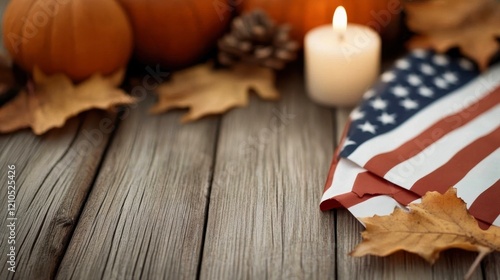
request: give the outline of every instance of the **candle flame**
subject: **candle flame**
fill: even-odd
[[[338,6],[335,11],[334,13],[332,22],[334,31],[342,34],[346,31],[347,27],[347,22],[348,22],[347,18],[347,14],[345,8],[342,6]]]

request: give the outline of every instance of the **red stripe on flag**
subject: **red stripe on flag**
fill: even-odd
[[[320,205],[320,209],[323,211],[329,210],[335,208],[343,207],[348,208],[379,195],[387,195],[392,197],[401,204],[406,205],[421,197],[416,194],[400,187],[392,183],[369,172],[362,172],[357,175],[351,192],[339,195],[324,201]]]
[[[500,86],[494,90],[494,91],[483,98],[457,113],[440,120],[417,136],[405,143],[396,149],[390,152],[380,154],[372,158],[365,164],[364,168],[382,177],[395,166],[407,159],[411,158],[450,132],[464,125],[486,111],[497,105],[500,101]]]
[[[364,172],[357,175],[352,191],[358,195],[358,197],[362,197],[366,195],[378,195],[383,194],[388,195],[392,197],[402,204],[406,205],[421,197],[416,194],[412,192],[398,186],[372,173],[368,172]]]
[[[466,174],[485,158],[497,149],[498,145],[500,142],[500,127],[489,134],[479,138],[457,153],[445,164],[435,170],[431,173],[420,179],[411,187],[411,191],[423,195],[428,191],[430,186],[431,186],[433,190],[443,193],[460,181]]]
[[[342,194],[329,199],[324,201],[320,204],[320,208],[323,212],[324,211],[330,210],[336,208],[348,208],[377,196],[378,195],[366,195],[362,197],[357,196],[355,193],[351,192],[348,193]]]
[[[500,207],[497,206],[500,204],[500,179],[498,181],[478,196],[474,201],[469,208],[469,211],[474,217],[490,224],[492,224],[495,220],[500,214]]]

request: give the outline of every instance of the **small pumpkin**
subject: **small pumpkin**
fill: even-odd
[[[96,73],[108,75],[113,73],[126,65],[131,55],[133,47],[133,40],[132,29],[124,10],[116,0],[14,0],[9,3],[4,15],[3,28],[3,38],[4,44],[16,63],[29,72],[36,66],[46,74],[64,73],[74,81],[81,81]]]
[[[226,0],[120,0],[130,16],[135,36],[135,51],[138,58],[146,63],[159,63],[168,68],[181,68],[194,63],[216,45],[217,40],[224,32],[231,18],[231,8]]]
[[[279,23],[289,23],[293,27],[292,32],[292,37],[302,42],[306,33],[313,28],[325,24],[331,24],[332,20],[333,14],[337,6],[341,5],[345,7],[348,15],[349,22],[367,25],[375,29],[386,39],[392,39],[397,35],[400,12],[402,8],[400,0],[239,0],[242,1],[240,10],[244,12],[259,8],[264,10],[275,20]]]

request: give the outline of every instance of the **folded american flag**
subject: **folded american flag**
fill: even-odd
[[[438,54],[424,50],[416,50],[397,61],[393,68],[382,74],[375,86],[366,92],[363,103],[352,112],[332,164],[321,202],[321,209],[326,210],[337,207],[346,207],[356,217],[390,214],[396,206],[403,206],[418,200],[428,191],[438,191],[443,193],[451,187],[457,188],[458,195],[467,203],[467,207],[483,228],[493,224],[500,227],[500,63],[494,65],[486,72],[480,73],[472,62],[462,57]]]

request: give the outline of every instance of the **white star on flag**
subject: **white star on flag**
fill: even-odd
[[[395,80],[396,76],[393,72],[389,71],[384,73],[381,75],[381,80],[386,83],[391,82]]]
[[[370,122],[366,121],[365,122],[365,123],[361,125],[358,125],[357,127],[364,132],[369,132],[373,134],[377,133],[376,132],[376,126],[372,125]]]
[[[421,96],[428,97],[432,97],[434,94],[433,90],[429,88],[424,86],[425,87],[420,87],[418,91],[418,92]]]
[[[386,109],[388,105],[387,101],[384,100],[380,98],[377,98],[370,102],[370,104],[374,109],[379,110],[384,110]]]
[[[364,112],[360,111],[359,107],[358,109],[357,107],[355,110],[354,109],[350,115],[351,120],[355,121],[360,119],[364,118],[365,114]]]
[[[396,61],[396,67],[404,70],[409,69],[411,65],[410,64],[406,59],[400,59]]]
[[[348,138],[346,138],[343,145],[342,149],[343,149],[348,146],[353,145],[354,145],[357,143],[353,141]]]
[[[425,73],[423,74],[431,76],[433,75],[437,72],[436,71],[430,64],[425,63],[423,64],[422,64],[420,69],[422,73]]]
[[[408,110],[417,109],[418,107],[418,102],[415,101],[408,98],[407,98],[400,102],[400,104],[401,106]]]
[[[448,88],[448,84],[447,81],[442,78],[437,77],[437,78],[434,79],[434,84],[438,87],[442,89],[444,89]]]
[[[363,99],[369,99],[375,95],[375,90],[371,89],[370,89],[366,91],[363,96]]]
[[[409,93],[408,89],[400,85],[396,85],[392,90],[392,92],[395,96],[400,97],[406,97],[410,94]]]
[[[460,67],[461,67],[466,70],[472,70],[474,67],[473,63],[470,61],[464,58],[463,58],[461,59],[460,59],[459,63]]]
[[[445,55],[438,54],[433,57],[433,61],[436,65],[443,66],[447,65],[449,62]]]
[[[408,75],[408,83],[413,86],[418,86],[422,84],[422,80],[421,79],[418,75],[413,74],[409,74],[411,75]]]
[[[383,112],[377,119],[382,123],[385,125],[391,124],[395,124],[395,120],[396,116],[395,114],[389,114],[385,112]]]
[[[426,50],[422,49],[416,49],[413,51],[413,55],[418,58],[421,58],[422,59],[426,57],[428,53]]]
[[[458,82],[458,78],[457,75],[451,72],[445,72],[443,75],[444,80],[450,83],[456,83]]]

